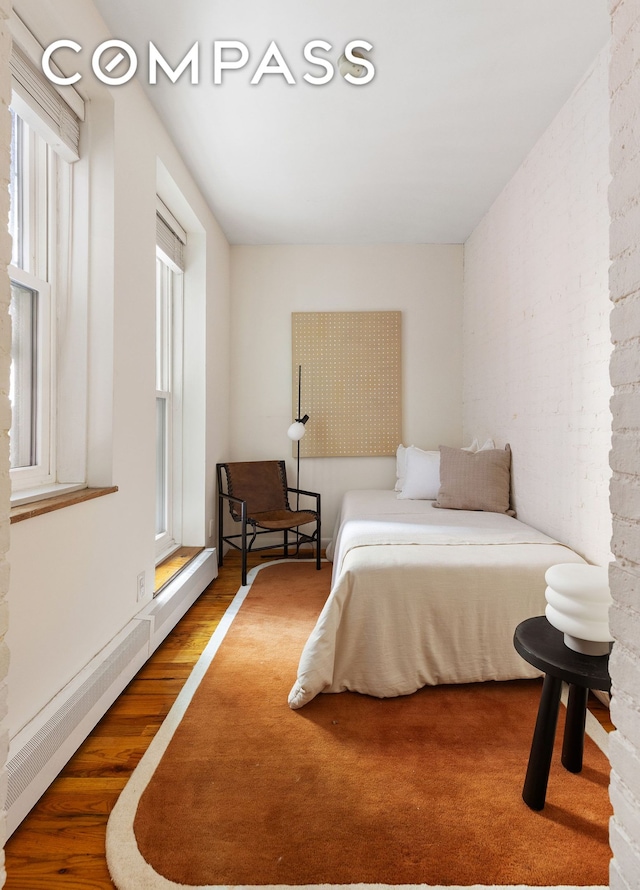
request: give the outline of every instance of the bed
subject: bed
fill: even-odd
[[[331,593],[301,654],[297,678],[288,698],[290,707],[297,710],[320,693],[336,693],[347,690],[382,697],[409,694],[426,685],[529,678],[540,675],[515,652],[512,642],[515,626],[525,618],[545,613],[545,570],[553,564],[585,561],[571,549],[505,513],[437,508],[433,499],[401,499],[394,490],[347,491],[327,554],[333,561]]]

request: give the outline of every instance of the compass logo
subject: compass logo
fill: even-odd
[[[251,85],[258,85],[264,77],[281,77],[290,85],[297,83],[296,76],[276,42],[272,41],[257,63],[251,60],[251,53],[246,44],[238,40],[213,41],[210,62],[214,85],[221,85],[230,72],[249,68]],[[138,55],[131,45],[122,40],[112,39],[100,44],[92,53],[91,65],[96,78],[110,86],[118,86],[126,83],[134,77],[139,67]],[[176,66],[172,66],[153,43],[149,41],[147,59],[149,84],[158,84],[159,71],[174,84],[188,71],[190,84],[200,84],[202,55],[199,42],[194,43]],[[348,83],[361,86],[370,82],[375,74],[374,65],[365,54],[373,48],[371,43],[361,38],[350,41],[345,47],[338,66],[341,74]],[[302,51],[303,58],[312,68],[302,73],[302,80],[314,86],[330,83],[336,72],[336,68],[331,60],[320,53],[329,53],[334,47],[327,41],[318,39],[307,42]],[[67,77],[54,70],[54,54],[70,50],[75,53],[83,52],[82,46],[73,40],[60,39],[47,46],[42,59],[42,69],[49,81],[62,86],[74,84],[83,77],[78,71]]]

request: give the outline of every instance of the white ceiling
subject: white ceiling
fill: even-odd
[[[148,41],[152,41],[174,68],[197,40],[200,48],[200,84],[192,86],[184,74],[175,86],[164,75],[156,87],[144,86],[231,243],[251,244],[432,243],[463,243],[586,72],[610,34],[606,0],[303,0],[95,0],[112,33],[137,48],[144,78]],[[371,43],[376,75],[368,85],[352,86],[337,74],[329,84],[312,87],[301,78],[304,73],[323,74],[303,59],[303,47],[309,40],[324,39],[334,47],[326,56],[335,63],[348,41],[359,37]],[[225,72],[222,85],[213,84],[213,41],[234,39],[245,43],[251,56],[246,69]],[[275,40],[297,81],[290,86],[281,75],[265,75],[258,86],[249,83],[270,41]]]

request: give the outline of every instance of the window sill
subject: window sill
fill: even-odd
[[[88,487],[86,484],[71,484],[52,483],[30,488],[21,489],[12,493],[11,498],[11,507],[15,507],[20,506],[34,502],[38,502],[56,496],[84,490]]]
[[[117,486],[101,488],[87,488],[39,499],[12,507],[10,511],[10,520],[11,524],[71,506],[75,504],[113,493],[119,491]]]

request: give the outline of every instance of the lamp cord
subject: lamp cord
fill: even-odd
[[[298,405],[296,421],[299,422],[301,418],[301,364],[298,365]],[[296,489],[299,489],[300,461],[300,438],[297,442],[296,480]],[[296,495],[296,510],[299,511],[299,493],[297,490]]]

